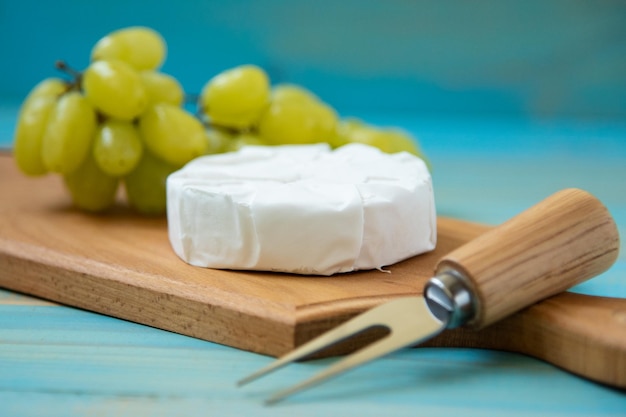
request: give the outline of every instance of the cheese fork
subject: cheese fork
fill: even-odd
[[[267,400],[268,405],[311,387],[348,370],[401,348],[416,345],[435,336],[445,330],[463,326],[473,329],[481,329],[541,300],[561,292],[606,270],[616,261],[619,250],[619,236],[615,222],[603,204],[589,193],[576,189],[566,189],[553,195],[499,226],[489,231],[440,259],[435,269],[435,275],[426,283],[422,296],[402,297],[377,306],[323,334],[239,381],[238,385],[243,385],[278,369],[373,327],[385,326],[389,331],[386,336],[351,354],[306,380],[276,393]]]

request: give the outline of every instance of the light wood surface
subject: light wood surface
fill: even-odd
[[[488,230],[487,226],[443,218],[439,220],[438,250],[389,267],[390,273],[371,271],[324,278],[261,273],[209,270],[192,267],[177,259],[168,245],[165,218],[140,218],[121,207],[106,215],[89,215],[73,210],[57,178],[27,179],[18,174],[10,158],[0,157],[0,194],[3,198],[0,208],[0,286],[93,311],[264,354],[280,355],[344,320],[372,306],[398,296],[420,293],[425,280],[430,277],[438,258]],[[626,376],[623,371],[607,368],[606,360],[619,364],[625,361],[626,337],[623,331],[623,315],[626,310],[626,300],[597,298],[564,294],[543,302],[481,332],[449,332],[431,343],[440,346],[465,346],[488,347],[516,351],[539,357],[578,374],[609,384],[626,387]],[[598,325],[584,320],[566,320],[560,311],[576,311],[582,302],[607,319],[600,330]],[[366,336],[339,347],[331,353],[346,353],[369,340]],[[603,362],[590,360],[597,357],[604,358],[608,351],[613,353]],[[552,342],[534,344],[534,340]]]

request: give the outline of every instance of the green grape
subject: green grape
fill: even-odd
[[[96,109],[108,116],[124,120],[132,120],[144,111],[148,103],[148,97],[140,76],[132,67],[121,61],[98,61],[91,64],[84,73],[82,85],[86,96]]]
[[[132,123],[128,122],[111,119],[103,123],[97,130],[94,141],[93,154],[95,160],[102,171],[111,176],[122,176],[127,174],[134,169],[141,157],[143,152],[143,145],[138,130]]]
[[[118,178],[112,177],[108,175],[100,169],[92,156],[89,153],[78,169],[68,174],[64,175],[64,182],[71,195],[73,201],[76,206],[83,210],[95,212],[103,211],[112,206],[115,201],[116,196],[116,192],[119,182]]]
[[[228,127],[241,129],[250,127],[256,122],[268,105],[270,97],[270,88],[268,76],[261,68],[251,65],[244,65],[223,72],[212,78],[204,87],[200,99],[200,104],[203,110],[210,118],[213,124]]]
[[[243,147],[249,145],[263,146],[267,144],[257,135],[252,133],[244,133],[233,137],[231,141],[227,143],[226,152],[237,151]]]
[[[192,159],[207,152],[208,140],[203,126],[200,121],[183,109],[166,103],[162,103],[150,107],[139,119],[139,129],[146,146],[154,155],[172,165],[180,167]]]
[[[370,125],[364,124],[358,125],[354,124],[348,128],[347,139],[349,143],[360,143],[375,147],[387,153],[391,153],[393,151],[393,147],[390,141],[387,133],[383,130]]]
[[[394,153],[394,148],[387,130],[382,129],[365,123],[357,119],[352,119],[341,123],[341,126],[339,130],[340,134],[344,136],[345,140],[350,143],[361,143],[375,147],[387,153]]]
[[[424,161],[430,169],[430,164],[423,153],[420,149],[416,140],[403,130],[392,128],[380,128],[366,124],[357,119],[346,119],[340,124],[339,133],[340,140],[346,143],[361,143],[376,147],[387,153],[395,153],[404,151],[415,155],[424,160]]]
[[[148,97],[149,104],[164,103],[168,103],[177,106],[183,105],[184,95],[183,88],[175,78],[167,74],[154,71],[143,71],[139,73]]]
[[[269,109],[264,113],[259,122],[259,135],[262,140],[270,145],[291,144],[308,144],[322,142],[333,142],[336,135],[337,114],[330,106],[320,102],[279,101],[272,103]]]
[[[290,84],[278,84],[272,88],[271,99],[274,102],[303,102],[305,103],[318,102],[319,98],[314,94],[308,90],[298,85]]]
[[[392,153],[400,152],[404,151],[418,156],[422,153],[418,149],[416,141],[406,132],[399,129],[385,129],[384,132],[386,133],[388,142],[389,152]]]
[[[231,132],[217,128],[211,128],[206,131],[209,142],[209,148],[208,154],[224,152],[231,152],[236,151],[247,145],[253,145],[262,146],[267,145],[257,134],[250,132],[239,133]]]
[[[358,133],[359,129],[370,127],[361,120],[356,118],[349,117],[344,119],[339,122],[337,129],[337,137],[336,141],[341,145],[353,142],[358,142],[354,138]]]
[[[392,128],[386,130],[389,142],[389,146],[391,149],[390,153],[402,152],[403,151],[410,153],[422,159],[430,170],[432,169],[430,162],[421,149],[417,140],[404,130]]]
[[[311,116],[314,121],[312,128],[313,132],[313,136],[317,141],[321,141],[329,143],[332,145],[337,135],[338,116],[335,110],[325,103],[321,102],[311,103],[310,106]]]
[[[42,139],[41,150],[42,159],[45,167],[50,171],[63,174],[71,173],[81,165],[89,151],[96,126],[96,115],[91,105],[84,96],[74,90],[62,96],[57,102],[50,114],[46,129]]]
[[[221,153],[225,152],[229,150],[229,145],[234,139],[234,135],[231,133],[221,129],[215,128],[209,128],[205,131],[208,142],[208,145],[206,153],[209,154]]]
[[[23,173],[34,176],[43,175],[48,171],[42,160],[42,139],[46,130],[49,117],[56,103],[58,97],[67,92],[68,86],[66,82],[57,78],[49,78],[40,82],[31,90],[21,106],[18,116],[14,138],[14,154],[17,165]]]
[[[42,140],[47,127],[48,120],[56,104],[56,98],[49,96],[29,97],[21,107],[18,117],[14,139],[14,144],[13,151],[16,162],[21,171],[25,174],[35,176],[44,174],[48,171],[42,159]]]
[[[127,198],[130,204],[140,213],[150,215],[156,215],[165,213],[166,209],[166,180],[169,174],[175,171],[178,167],[171,165],[156,157],[148,152],[144,152],[143,156],[135,169],[124,179]]]
[[[165,41],[159,33],[149,28],[143,27],[129,27],[112,32],[98,41],[92,50],[91,57],[92,61],[105,60],[119,60],[127,63],[137,70],[154,70],[159,68],[165,60],[167,50]]]
[[[40,82],[30,91],[23,104],[23,107],[26,107],[30,101],[46,97],[55,99],[59,97],[63,94],[68,91],[69,86],[65,81],[57,78],[47,78]]]

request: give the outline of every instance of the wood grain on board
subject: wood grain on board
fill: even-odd
[[[247,350],[274,356],[283,354],[330,328],[373,306],[396,297],[420,294],[425,281],[430,277],[439,258],[488,230],[488,226],[447,218],[438,219],[438,242],[436,250],[388,267],[386,272],[375,270],[326,277],[197,268],[182,262],[170,248],[165,218],[140,217],[122,205],[103,215],[86,214],[74,209],[57,176],[27,178],[18,173],[9,155],[1,155],[0,163],[0,286],[5,288],[92,311]],[[521,352],[546,360],[573,372],[612,385],[626,387],[626,300],[565,293],[551,298],[481,331],[456,330],[446,332],[427,344],[431,346],[460,346],[493,348]],[[331,349],[326,354],[347,353],[369,341],[375,334],[367,334]]]

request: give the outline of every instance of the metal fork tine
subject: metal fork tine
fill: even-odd
[[[308,379],[273,395],[265,402],[272,405],[290,395],[316,385],[330,378],[369,361],[385,355],[391,352],[420,342],[440,332],[445,328],[445,324],[431,315],[422,297],[413,297],[396,300],[397,301],[384,304],[379,308],[372,310],[377,318],[377,322],[388,326],[392,333],[379,340],[362,348]],[[406,314],[414,315],[414,320],[406,320]]]
[[[394,337],[394,332],[385,337],[346,357],[311,377],[297,384],[276,393],[266,400],[266,404],[273,404],[293,394],[319,384],[322,382],[359,365],[384,355],[401,347],[402,341],[398,337]]]
[[[430,312],[423,297],[408,297],[395,300],[378,306],[360,315],[304,345],[253,374],[241,381],[240,385],[251,381],[283,366],[293,361],[304,357],[332,344],[342,340],[370,327],[382,325],[389,328],[390,334],[379,340],[364,347],[310,378],[298,384],[277,393],[267,400],[267,404],[272,404],[292,394],[318,384],[336,375],[369,361],[401,348],[418,343],[438,333],[444,329],[446,324],[433,316]],[[405,316],[411,316],[413,320],[407,320]]]
[[[385,323],[378,323],[376,319],[380,319],[380,310],[390,308],[384,303],[359,315],[315,338],[250,375],[240,380],[237,384],[240,386],[244,385],[270,373],[281,368],[290,363],[296,361],[352,336],[369,328],[379,325],[385,325]]]

